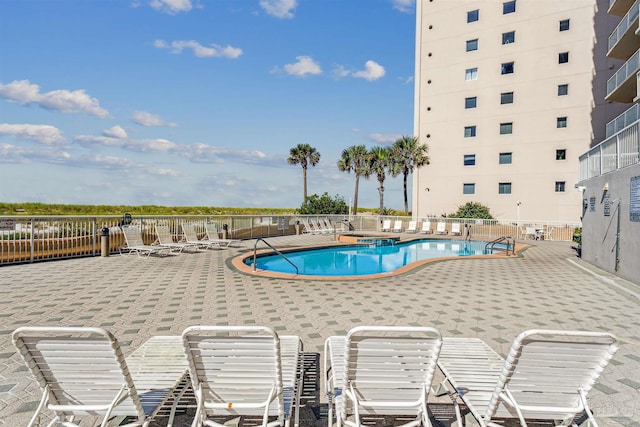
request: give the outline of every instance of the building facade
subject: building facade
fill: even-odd
[[[582,197],[582,258],[603,269],[640,285],[640,263],[638,259],[640,252],[640,104],[640,0],[611,0],[608,9],[609,14],[616,17],[618,24],[608,37],[606,56],[625,62],[607,82],[605,100],[624,106],[625,111],[606,124],[606,134],[604,140],[579,157],[580,177],[577,186]]]
[[[622,61],[607,57],[607,39],[620,20],[607,14],[609,0],[490,0],[418,0],[416,7],[416,50],[414,135],[429,146],[430,165],[417,169],[413,175],[413,214],[418,217],[435,216],[455,212],[460,205],[471,201],[487,205],[496,218],[538,221],[576,221],[580,218],[582,198],[573,188],[579,177],[578,157],[605,136],[605,124],[625,108],[605,100],[607,81],[618,69]]]

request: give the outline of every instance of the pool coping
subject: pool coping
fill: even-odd
[[[352,281],[376,279],[390,278],[402,275],[413,271],[431,263],[454,260],[487,259],[512,259],[521,257],[521,253],[532,245],[515,241],[514,255],[508,256],[504,253],[500,253],[487,255],[455,256],[432,258],[418,261],[408,264],[393,271],[389,272],[355,276],[325,276],[294,274],[275,272],[267,270],[258,270],[254,271],[253,268],[245,263],[245,259],[253,257],[253,253],[246,252],[240,255],[233,257],[230,261],[229,266],[244,274],[258,277],[278,279],[310,280],[323,281]],[[347,243],[336,241],[329,244],[302,246],[283,248],[276,248],[283,253],[333,247],[361,245],[356,243]],[[412,238],[408,238],[398,241],[401,243],[407,243],[416,240],[423,240],[427,239],[434,240],[443,239],[452,240],[451,238],[456,236],[440,235],[442,236],[416,236]],[[262,249],[257,251],[255,255],[260,255],[275,252],[270,249]],[[472,238],[471,241],[485,241],[485,240],[477,238]]]

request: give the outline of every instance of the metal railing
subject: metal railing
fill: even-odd
[[[495,249],[495,245],[500,243],[505,242],[506,248],[506,256],[509,256],[510,249],[513,255],[515,255],[515,239],[508,237],[504,236],[499,238],[498,238],[489,242],[485,245],[484,252],[486,254],[493,254]],[[501,252],[503,250],[500,248]]]
[[[640,162],[640,119],[626,128],[597,145],[579,157],[579,163],[580,181],[595,177],[619,169],[636,164]]]
[[[126,242],[119,226],[122,222],[122,216],[0,216],[0,266],[13,264],[101,255],[102,228],[108,229],[109,241],[108,252],[115,255]],[[270,216],[134,216],[132,224],[140,227],[145,244],[152,244],[156,241],[155,224],[168,225],[176,240],[182,239],[181,223],[193,223],[200,239],[205,235],[205,223],[209,232],[217,233],[219,237],[238,239],[252,239],[294,235],[303,231],[299,223],[302,218],[328,217],[326,215],[316,216],[276,215]],[[457,223],[473,227],[474,238],[492,239],[502,236],[512,236],[523,237],[525,225],[544,228],[549,239],[570,241],[578,223],[564,222],[459,219],[430,217],[417,218],[364,214],[356,216],[328,215],[333,224],[343,225],[341,232],[351,232],[379,233],[384,219],[402,220],[404,230],[411,220],[419,220],[418,234],[420,234],[420,221],[430,220],[433,229],[437,222]]]
[[[281,252],[270,244],[265,240],[261,238],[257,238],[254,245],[253,262],[253,271],[257,271],[257,244],[261,241],[265,244],[281,257],[295,269],[297,275],[299,274],[299,270],[297,266],[287,257]]]
[[[616,44],[624,35],[631,26],[638,18],[640,10],[639,5],[639,0],[636,0],[626,15],[622,19],[616,28],[608,38],[608,50],[610,51]],[[631,30],[635,32],[635,29]]]
[[[640,104],[634,104],[633,106],[609,122],[606,126],[606,139],[621,131],[628,126],[640,119]]]
[[[628,78],[636,73],[640,68],[640,49],[635,54],[628,59],[621,67],[607,82],[607,97],[609,96],[623,84]]]

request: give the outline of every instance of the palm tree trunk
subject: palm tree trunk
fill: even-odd
[[[380,181],[378,191],[379,189],[379,198],[380,202],[379,207],[379,215],[383,215],[384,213],[384,188],[383,183],[384,182]]]
[[[307,197],[307,169],[303,167],[303,180],[304,196],[303,203],[306,201]]]
[[[403,175],[404,193],[404,212],[406,217],[408,214],[408,202],[407,183],[407,178],[408,174],[405,170]]]
[[[359,179],[359,175],[356,174],[355,188],[354,201],[354,209],[353,214],[357,216],[358,199]]]

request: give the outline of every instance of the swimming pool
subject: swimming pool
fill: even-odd
[[[291,251],[283,253],[291,262],[297,266],[299,275],[318,276],[360,276],[392,272],[412,263],[435,258],[460,257],[479,255],[485,255],[486,241],[473,241],[442,239],[424,239],[390,245],[356,245],[338,246]],[[257,269],[288,274],[296,274],[296,269],[281,256],[277,254],[270,253],[263,255],[259,255],[256,260]],[[248,257],[243,260],[246,265],[253,267],[253,257]],[[507,249],[505,244],[497,244],[496,249]]]

